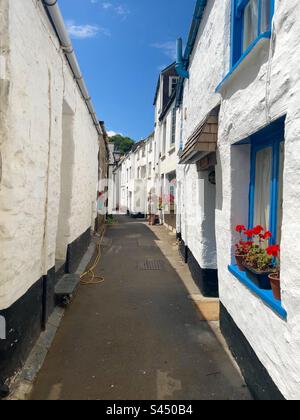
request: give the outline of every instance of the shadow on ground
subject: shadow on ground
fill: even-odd
[[[202,321],[178,275],[155,243],[158,239],[145,224],[126,217],[118,217],[118,223],[107,229],[102,248],[103,256],[96,273],[105,277],[105,283],[95,286],[82,286],[72,305],[67,311],[56,338],[37,380],[32,395],[33,400],[169,400],[246,400],[251,398],[232,362],[206,323]]]

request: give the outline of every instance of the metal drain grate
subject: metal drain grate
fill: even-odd
[[[164,269],[164,262],[161,260],[148,260],[141,262],[139,265],[139,270],[142,271],[160,271]]]

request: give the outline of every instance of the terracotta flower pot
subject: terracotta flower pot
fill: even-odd
[[[152,214],[150,215],[149,216],[149,225],[154,226],[156,223],[156,216]]]
[[[279,301],[281,301],[281,295],[280,278],[277,272],[269,275],[269,280],[270,280],[273,293],[275,299]]]
[[[238,267],[240,271],[244,272],[246,271],[244,265],[244,256],[242,255],[235,255],[236,260],[237,264]]]

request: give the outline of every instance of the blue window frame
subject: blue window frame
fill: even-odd
[[[261,213],[264,214],[262,218],[268,221],[263,227],[270,230],[273,236],[271,242],[275,243],[280,241],[282,217],[282,198],[284,147],[284,135],[277,133],[275,137],[264,139],[264,134],[259,134],[252,139],[251,162],[250,196],[249,217],[249,229],[258,224],[264,224],[261,220]]]
[[[234,67],[236,63],[240,60],[242,56],[248,52],[261,36],[265,38],[271,36],[271,25],[274,12],[274,0],[232,0],[232,22],[231,45],[231,67]]]

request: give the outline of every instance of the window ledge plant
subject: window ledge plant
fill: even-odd
[[[269,242],[272,237],[272,233],[266,230],[261,226],[257,226],[252,229],[246,229],[244,225],[239,225],[234,229],[240,236],[240,241],[235,245],[236,251],[235,255],[238,267],[242,271],[246,271],[251,280],[262,289],[269,290],[272,288],[274,293],[274,297],[278,299],[278,283],[280,293],[280,283],[279,254],[279,245],[270,245]],[[274,289],[276,284],[277,286],[277,290]]]

